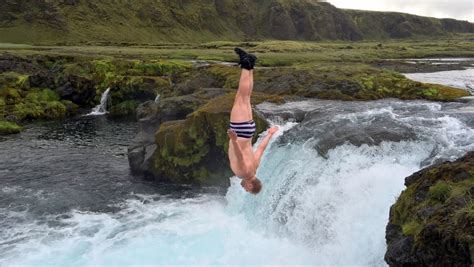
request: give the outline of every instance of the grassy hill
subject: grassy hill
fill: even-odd
[[[242,40],[275,39],[298,40],[351,40],[399,38],[440,35],[456,32],[474,32],[474,23],[452,20],[443,20],[398,13],[357,11],[338,9],[330,4],[314,0],[191,0],[127,0],[114,1],[72,0],[9,0],[0,2],[0,42],[23,43],[55,43],[66,44],[89,43],[140,43],[147,44],[168,42],[203,42],[217,40]]]

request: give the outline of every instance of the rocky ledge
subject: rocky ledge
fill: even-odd
[[[405,182],[406,188],[401,194],[397,201],[390,209],[390,216],[386,231],[387,251],[385,255],[386,262],[391,266],[472,266],[474,253],[474,150],[454,162],[447,162],[426,168],[406,178]]]
[[[141,119],[142,129],[135,139],[134,143],[129,148],[129,161],[133,172],[142,174],[158,182],[167,182],[205,186],[228,186],[231,173],[227,158],[228,141],[227,134],[230,112],[235,95],[235,91],[230,92],[223,89],[203,89],[190,96],[170,98],[165,99],[158,104],[148,104],[156,107],[146,108],[142,106],[138,109],[148,109],[143,114],[151,114]],[[282,101],[282,97],[255,92],[252,98],[252,103],[256,104],[266,101],[278,102]],[[268,125],[264,118],[254,112],[254,119],[257,125],[257,132],[253,141],[256,141],[257,135],[266,129]],[[176,114],[186,114],[184,107],[186,106],[193,111],[183,118]],[[204,105],[198,107],[198,101],[205,101]],[[216,94],[221,95],[206,101],[210,96],[215,96]]]

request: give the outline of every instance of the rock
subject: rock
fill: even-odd
[[[148,147],[154,145],[154,134],[159,127],[161,122],[159,111],[159,107],[160,103],[156,103],[153,101],[147,101],[137,106],[137,119],[138,119],[140,128],[137,134],[131,142],[130,146],[128,148],[128,157],[129,163],[132,173],[141,175],[146,174],[146,172],[149,168],[145,162],[145,158],[146,152]]]
[[[156,115],[156,114],[158,110],[158,103],[154,102],[156,101],[149,100],[139,105],[136,110],[136,115],[138,120],[151,116]]]
[[[139,105],[136,111],[139,120],[140,130],[133,140],[128,150],[129,163],[134,174],[144,174],[146,175],[150,173],[152,156],[156,148],[155,139],[155,133],[162,123],[169,121],[173,121],[185,119],[187,115],[196,110],[210,99],[220,96],[229,92],[229,90],[218,88],[203,88],[192,94],[181,96],[164,98],[157,103],[154,101],[147,101]]]
[[[96,95],[95,83],[92,81],[85,78],[73,75],[68,75],[70,76],[60,77],[58,83],[59,86],[57,87],[56,91],[59,95],[61,99],[69,100],[78,105],[82,107],[91,107],[95,105],[94,99]]]
[[[195,110],[200,106],[206,102],[206,100],[197,98],[196,95],[183,95],[185,96],[172,97],[163,99],[160,106],[161,118],[163,122],[167,121],[184,119],[188,114]]]
[[[405,183],[407,187],[401,194],[397,201],[390,209],[389,221],[386,230],[387,251],[385,255],[385,261],[391,266],[472,266],[474,255],[474,198],[471,192],[474,185],[474,151],[468,153],[463,157],[454,162],[445,162],[424,169],[406,178]]]
[[[31,60],[17,56],[11,55],[7,53],[3,53],[0,58],[0,73],[8,72],[27,73],[33,73],[47,70],[44,67],[37,64]]]
[[[42,72],[38,72],[30,76],[29,77],[29,82],[31,87],[46,88],[56,88],[55,78],[53,74],[49,72],[44,71]]]
[[[227,132],[230,113],[235,95],[235,93],[230,93],[213,99],[189,115],[183,120],[168,121],[162,124],[154,136],[157,147],[153,155],[152,167],[147,171],[158,181],[185,184],[221,186],[228,186],[231,173],[227,157],[228,141]],[[254,92],[252,103],[257,104],[266,100],[279,100],[275,96]],[[254,118],[257,125],[257,133],[255,137],[268,126],[266,120],[255,113]]]

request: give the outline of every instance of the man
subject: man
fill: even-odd
[[[254,153],[252,146],[252,138],[255,132],[256,128],[253,118],[250,100],[253,88],[253,69],[257,58],[254,54],[249,54],[239,48],[235,48],[235,52],[239,55],[240,59],[239,65],[242,69],[239,86],[231,113],[230,120],[230,128],[227,133],[230,139],[229,144],[229,149],[228,154],[231,168],[235,175],[242,179],[241,185],[246,191],[254,194],[258,194],[262,187],[261,181],[256,178],[256,171],[260,163],[261,158],[273,134],[278,131],[278,127],[274,126],[268,130],[268,134],[263,140]]]

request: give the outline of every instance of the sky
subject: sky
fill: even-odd
[[[467,20],[474,23],[474,0],[327,0],[327,1],[340,8],[367,10],[388,11],[394,11],[432,17],[443,18],[452,18],[460,20]]]

